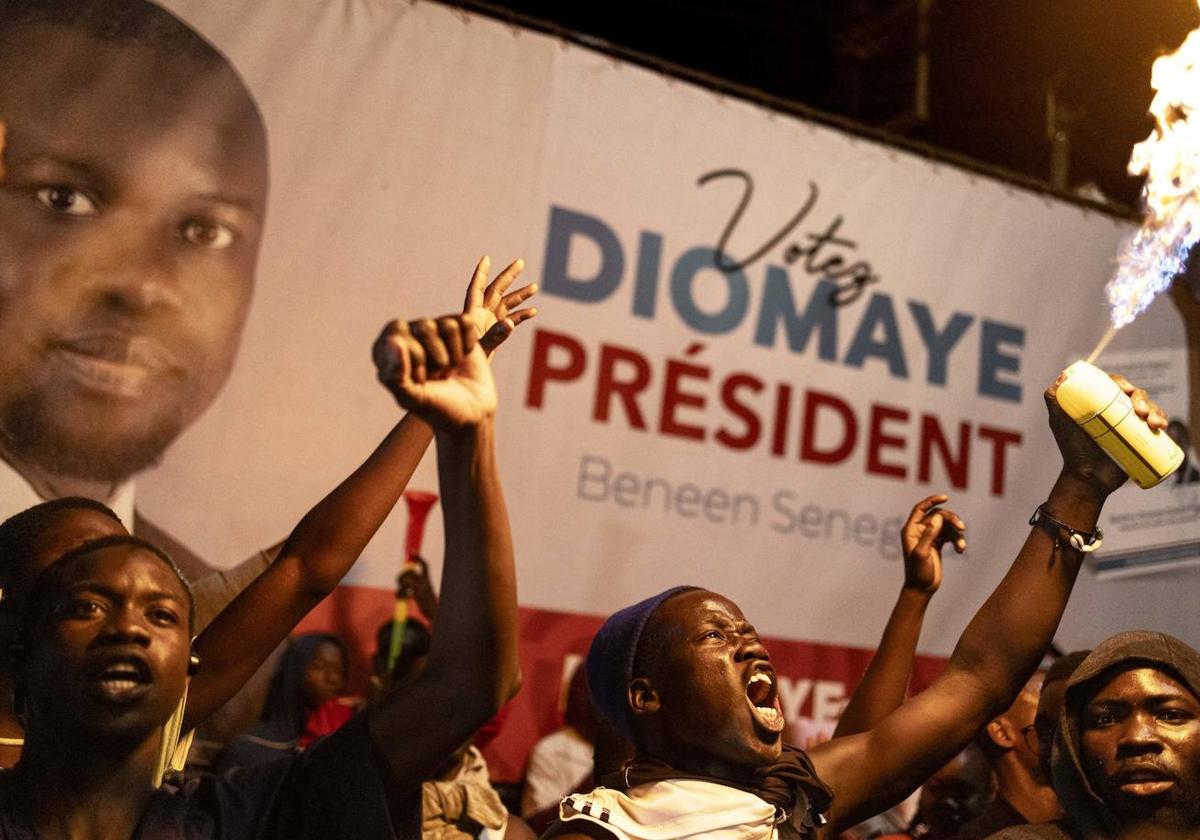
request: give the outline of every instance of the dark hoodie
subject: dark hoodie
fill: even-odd
[[[1052,761],[1053,783],[1066,815],[1066,820],[1047,824],[1020,826],[1007,829],[992,836],[996,840],[1021,840],[1025,838],[1073,838],[1077,840],[1102,840],[1121,836],[1118,820],[1089,783],[1081,763],[1081,715],[1086,705],[1114,674],[1115,669],[1125,670],[1143,666],[1155,668],[1169,674],[1200,698],[1200,654],[1178,639],[1163,633],[1147,631],[1129,631],[1113,636],[1096,647],[1070,677],[1056,736]]]

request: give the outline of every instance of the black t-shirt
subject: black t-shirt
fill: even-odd
[[[366,716],[360,714],[335,733],[317,743],[306,752],[252,768],[237,769],[223,775],[194,780],[181,788],[165,787],[157,791],[144,812],[132,840],[358,840],[383,840],[420,837],[421,786],[417,785],[403,799],[401,825],[393,826],[389,812],[384,775],[388,771],[368,734]],[[37,834],[9,816],[9,809],[0,801],[0,840],[36,840]]]

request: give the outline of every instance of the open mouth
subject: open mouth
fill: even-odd
[[[785,721],[779,702],[777,682],[774,673],[768,670],[757,670],[751,675],[746,688],[746,697],[754,718],[759,727],[773,735],[781,733],[784,729]]]
[[[127,702],[138,698],[149,689],[152,679],[149,667],[143,660],[135,657],[118,657],[109,659],[89,672],[88,682],[97,698],[103,701],[118,703]]]

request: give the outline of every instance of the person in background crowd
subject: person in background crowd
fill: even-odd
[[[12,767],[19,759],[24,741],[24,731],[14,709],[11,645],[17,634],[17,621],[21,597],[28,589],[33,578],[56,559],[83,542],[100,537],[128,534],[118,516],[101,502],[80,497],[66,497],[45,502],[11,517],[0,524],[0,767]]]
[[[472,323],[466,315],[437,320],[390,325],[374,347],[380,378],[402,405],[435,430],[446,534],[440,626],[422,675],[302,754],[221,777],[204,777],[179,790],[153,787],[152,779],[162,728],[180,703],[190,672],[204,666],[190,653],[191,595],[181,574],[166,556],[143,540],[121,535],[85,542],[42,574],[28,596],[21,626],[17,689],[27,724],[25,751],[15,769],[0,774],[0,839],[69,837],[78,840],[140,836],[159,838],[372,838],[415,835],[419,828],[419,785],[519,688],[516,592],[511,543],[494,450],[495,385]]]
[[[737,606],[721,595],[693,587],[675,587],[614,614],[597,634],[588,657],[588,677],[597,709],[637,745],[635,760],[593,793],[567,797],[547,836],[569,838],[724,836],[773,838],[790,834],[834,833],[897,802],[965,746],[990,719],[1009,706],[1036,667],[1053,636],[1083,558],[1067,537],[1094,543],[1097,518],[1107,496],[1123,484],[1127,477],[1055,403],[1057,381],[1044,393],[1050,425],[1063,459],[1062,470],[1010,570],[965,630],[944,672],[930,687],[895,710],[868,732],[835,739],[813,748],[811,757],[782,745],[784,722],[769,654]],[[1134,410],[1156,431],[1166,428],[1167,417],[1126,380],[1114,377],[1133,402]]]
[[[431,638],[428,625],[409,615],[403,628],[400,649],[394,662],[389,662],[392,642],[393,622],[389,621],[380,626],[376,634],[376,644],[371,664],[372,672],[369,681],[368,701],[373,701],[383,696],[402,680],[419,673],[429,649]],[[437,598],[428,574],[428,565],[424,559],[416,556],[410,568],[405,568],[398,577],[397,592],[415,603],[430,626],[436,620]]]
[[[428,653],[431,642],[431,634],[424,624],[416,618],[408,617],[404,625],[401,651],[389,670],[388,656],[394,622],[389,621],[381,625],[376,635],[376,646],[372,661],[372,673],[369,679],[368,702],[374,702],[387,694],[396,684],[396,675],[417,674]]]
[[[1046,671],[1039,697],[1034,722],[1034,732],[1037,742],[1038,766],[1043,779],[1052,780],[1052,750],[1065,697],[1067,681],[1078,667],[1090,654],[1091,650],[1081,650],[1068,653],[1056,659]]]
[[[344,642],[333,634],[315,633],[296,637],[290,640],[273,676],[260,723],[252,732],[239,736],[232,741],[217,763],[218,772],[270,762],[281,755],[299,752],[308,747],[316,738],[330,734],[347,721],[358,704],[342,696],[348,678],[349,656]],[[338,704],[334,710],[329,709],[329,704]]]
[[[917,840],[948,840],[959,837],[962,828],[982,812],[992,791],[992,778],[989,766],[978,747],[972,743],[925,781],[920,789],[917,810],[911,823],[905,833],[889,836]]]
[[[1061,816],[1061,809],[1048,776],[1044,776],[1040,767],[1035,719],[1045,674],[1040,671],[1029,680],[1007,711],[995,718],[982,730],[976,740],[991,768],[996,784],[995,796],[980,815],[965,826],[957,836],[958,840],[981,840],[1006,827],[1023,824],[1049,822]]]
[[[557,817],[558,802],[567,794],[589,790],[595,786],[593,772],[596,717],[591,701],[586,679],[586,667],[577,667],[570,680],[566,695],[563,727],[539,740],[530,751],[522,796],[522,815],[536,831],[544,831]]]
[[[1071,838],[1075,840],[1103,840],[1107,838],[1200,838],[1200,653],[1165,633],[1129,630],[1099,644],[1067,680],[1052,759],[1054,787],[1062,804],[1065,819],[1051,823],[1007,828],[992,836],[998,840],[1029,838]]]
[[[368,459],[351,475],[307,513],[282,545],[273,563],[210,622],[211,601],[224,601],[202,582],[196,589],[197,621],[206,623],[196,641],[197,652],[209,664],[192,682],[179,722],[180,732],[187,733],[233,697],[299,621],[340,582],[399,499],[433,435],[431,429],[418,417],[410,413],[398,423]],[[11,637],[11,627],[30,579],[58,556],[92,536],[127,533],[117,517],[99,502],[65,499],[48,501],[8,519],[0,528],[0,652]],[[524,264],[517,260],[488,284],[489,259],[484,257],[477,265],[467,288],[464,311],[469,314],[482,348],[489,357],[520,323],[536,314],[534,308],[518,308],[537,291],[534,285],[508,292]],[[20,724],[12,710],[10,680],[0,654],[0,730],[10,742],[0,754],[11,767],[19,755]],[[183,755],[171,755],[170,765],[181,770]]]

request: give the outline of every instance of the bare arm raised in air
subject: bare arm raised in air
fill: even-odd
[[[284,543],[275,561],[225,608],[199,636],[195,646],[203,665],[190,684],[183,731],[196,726],[237,692],[297,623],[338,585],[398,501],[434,434],[422,417],[411,412],[398,423],[364,463],[305,515]],[[469,314],[474,338],[490,353],[523,321],[535,314],[534,308],[518,308],[537,291],[533,285],[507,292],[524,265],[519,260],[508,267],[490,284],[486,283],[490,262],[486,256],[478,265],[468,287],[464,311]]]
[[[467,315],[389,325],[377,345],[376,360],[383,381],[401,405],[433,427],[437,442],[440,491],[444,510],[445,552],[437,624],[425,669],[401,691],[393,691],[368,712],[372,737],[390,767],[393,794],[426,779],[515,693],[519,685],[515,575],[508,522],[495,458],[493,418],[498,398],[490,370]]]
[[[869,732],[833,740],[810,751],[819,774],[835,791],[826,837],[897,802],[966,745],[979,730],[1008,706],[1036,667],[1054,635],[1083,558],[1062,535],[1037,525],[1030,532],[1009,571],[964,631],[943,674],[929,688],[895,710]],[[1125,474],[1063,413],[1054,400],[1057,383],[1045,393],[1050,425],[1064,462],[1044,506],[1053,516],[1080,531],[1094,530],[1105,498],[1125,482]],[[1166,418],[1145,394],[1122,379],[1117,380],[1132,397],[1135,411],[1155,429],[1165,429]]]
[[[926,608],[942,582],[941,549],[950,542],[959,554],[966,550],[965,523],[955,512],[937,507],[950,500],[944,493],[926,497],[913,507],[900,533],[905,572],[904,583],[873,658],[840,718],[833,734],[834,738],[865,732],[876,725],[904,702]]]

